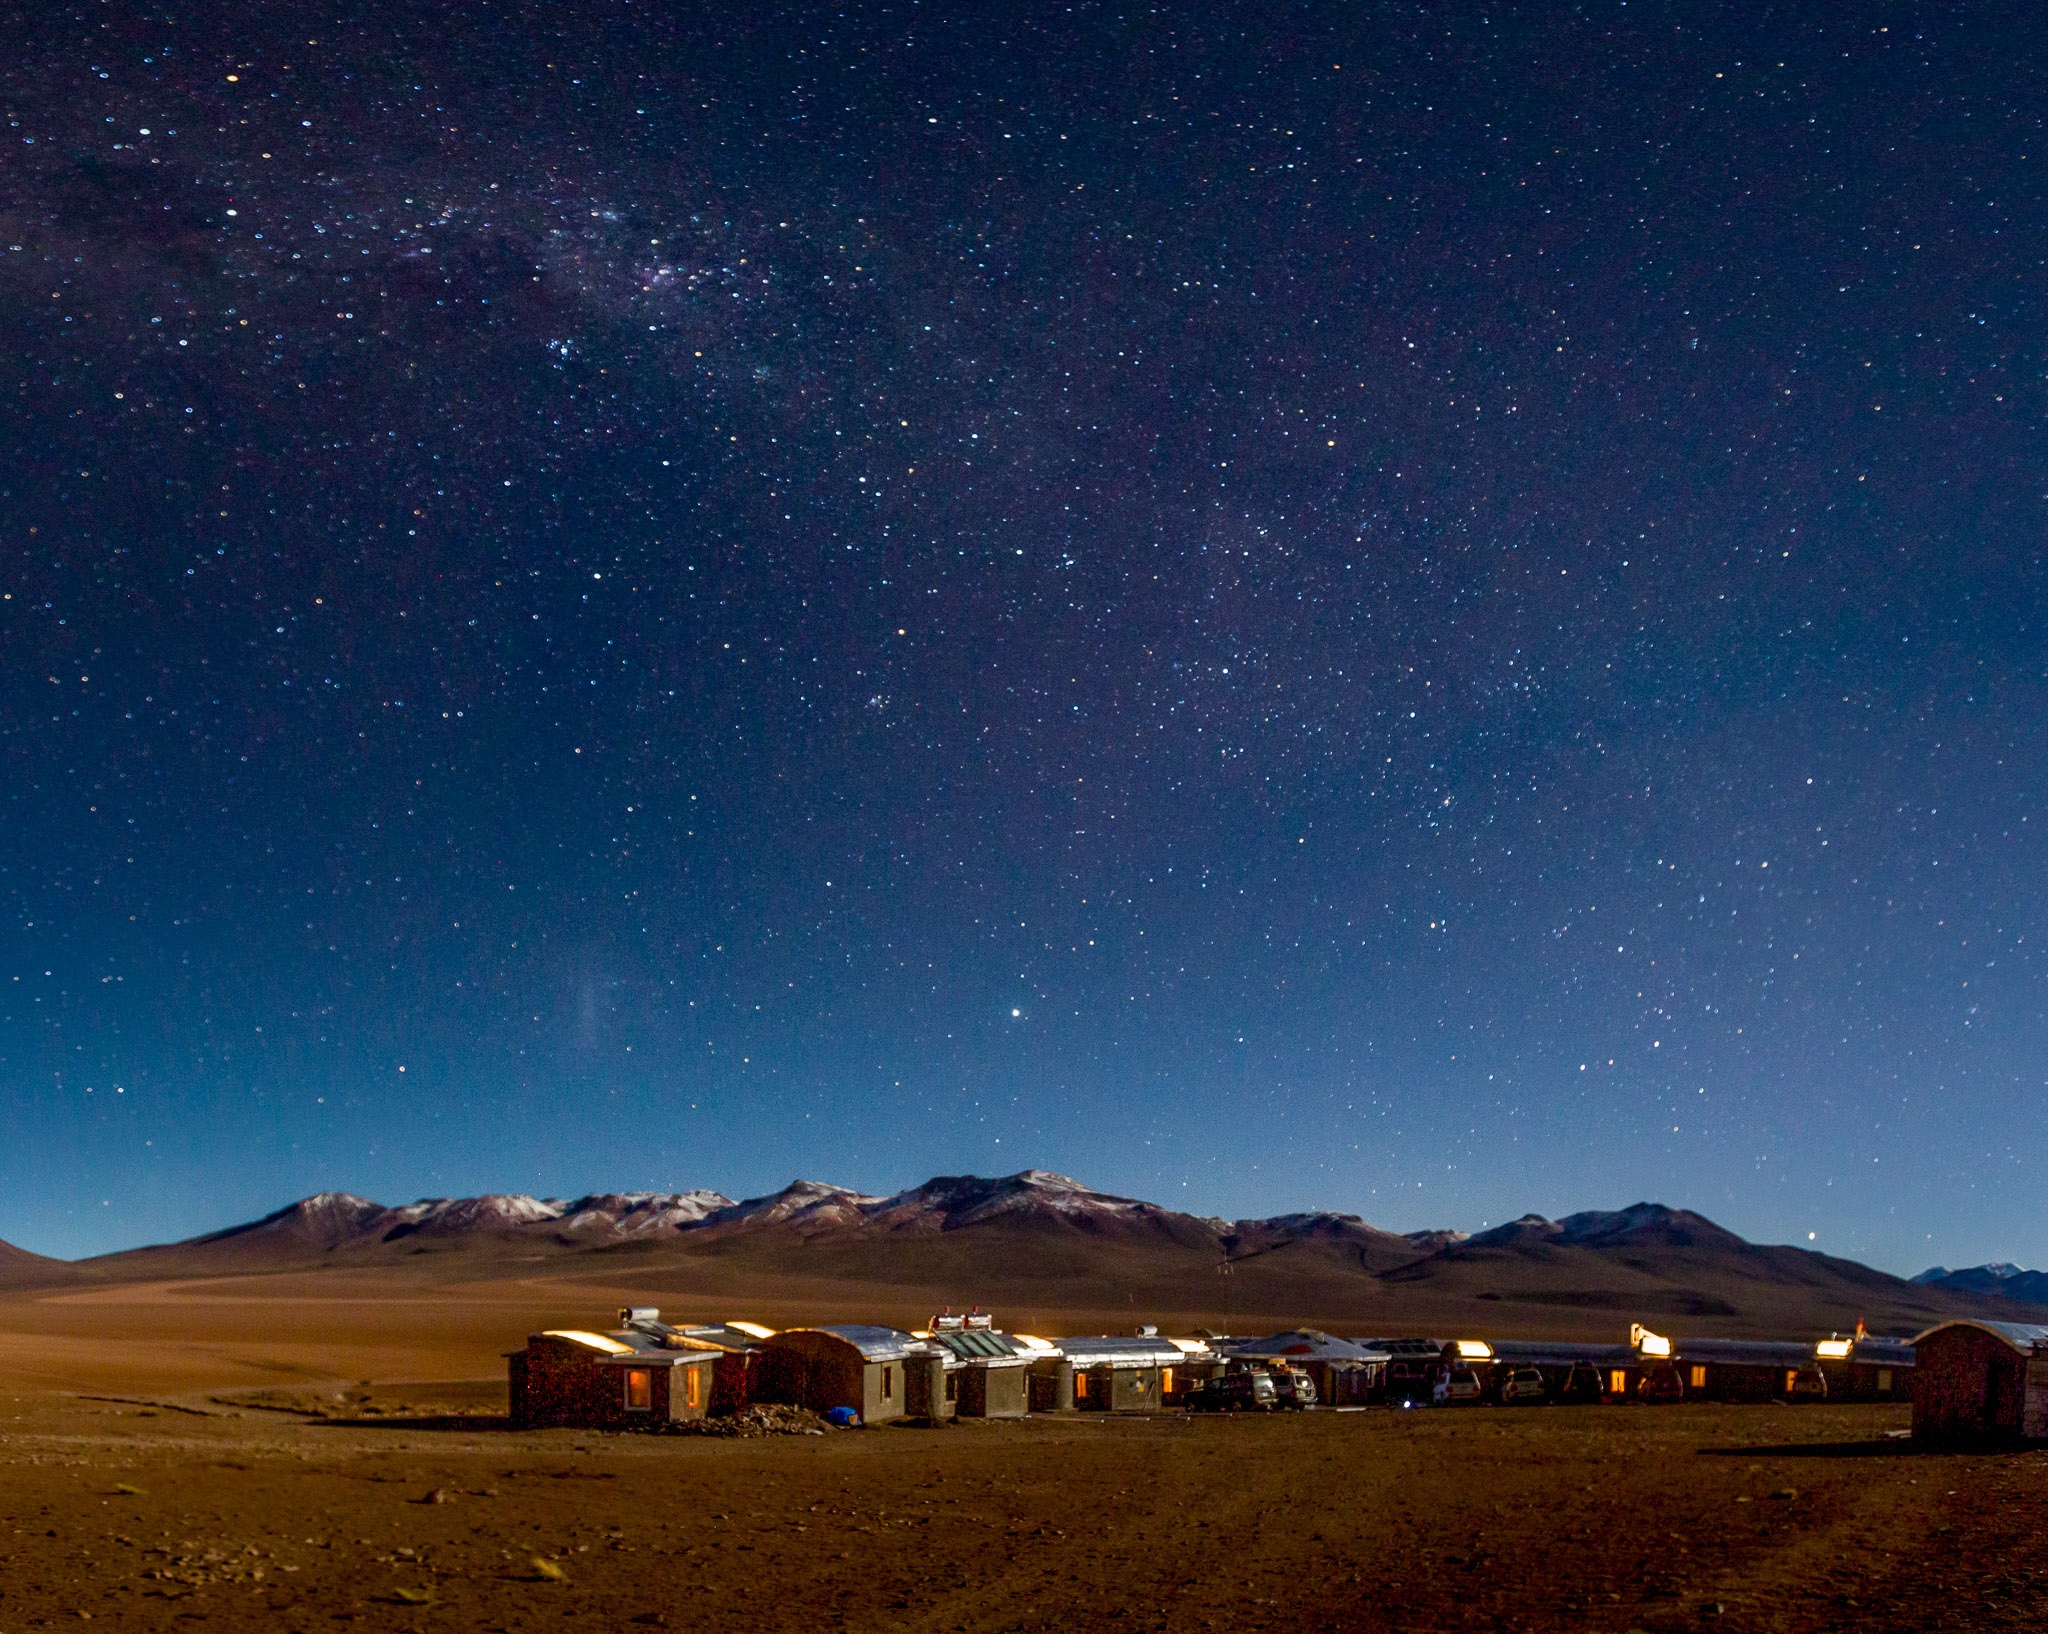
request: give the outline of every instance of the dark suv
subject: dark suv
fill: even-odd
[[[1272,1411],[1278,1403],[1273,1379],[1264,1372],[1240,1371],[1206,1381],[1188,1393],[1184,1405],[1189,1412],[1238,1411]]]

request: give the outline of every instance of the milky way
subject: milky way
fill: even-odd
[[[0,171],[5,633],[4,1237],[68,1252],[125,1242],[114,1192],[195,1230],[307,1192],[767,1188],[800,1171],[878,1191],[939,1171],[1043,1166],[1203,1212],[1339,1206],[1398,1229],[1658,1198],[1892,1265],[2048,1254],[2032,1204],[2042,1113],[2041,91],[2020,7],[1809,26],[1617,2],[1554,15],[1480,7],[800,9],[696,23],[638,5],[16,13]]]

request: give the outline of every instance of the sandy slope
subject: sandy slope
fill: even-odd
[[[300,1381],[460,1379],[502,1375],[502,1354],[542,1326],[607,1326],[621,1304],[651,1304],[682,1320],[750,1319],[776,1327],[860,1319],[919,1327],[937,1308],[982,1303],[1012,1330],[1050,1334],[1128,1332],[1145,1320],[1175,1331],[1226,1328],[1217,1277],[1209,1270],[1185,1280],[1161,1272],[1120,1286],[1095,1278],[940,1276],[925,1286],[852,1281],[832,1261],[782,1268],[723,1258],[605,1263],[600,1259],[527,1270],[464,1260],[414,1266],[21,1289],[0,1293],[0,1389],[197,1390]],[[1303,1323],[1356,1334],[1413,1332],[1500,1337],[1555,1334],[1619,1341],[1650,1300],[1594,1308],[1500,1300],[1432,1287],[1332,1281],[1317,1264],[1294,1265],[1278,1255],[1272,1267],[1232,1276],[1231,1331],[1268,1332]],[[1854,1325],[1855,1307],[1813,1299],[1808,1289],[1771,1287],[1746,1294],[1751,1308],[1742,1320],[1686,1318],[1664,1324],[1687,1332],[1754,1331],[1796,1335]],[[1910,1328],[1924,1317],[1873,1304],[1868,1311]]]

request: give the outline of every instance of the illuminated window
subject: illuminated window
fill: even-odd
[[[1785,1375],[1785,1389],[1788,1394],[1794,1391],[1797,1381],[1797,1372],[1789,1369]]]
[[[1889,1393],[1892,1389],[1892,1372],[1888,1369],[1880,1369],[1877,1374],[1876,1387],[1880,1393]]]
[[[701,1405],[701,1385],[702,1369],[696,1366],[686,1368],[686,1405],[693,1410]]]
[[[627,1369],[625,1375],[624,1389],[625,1395],[625,1408],[630,1411],[646,1411],[652,1408],[652,1372],[647,1369]]]
[[[1609,1382],[1610,1393],[1617,1395],[1625,1394],[1627,1386],[1627,1376],[1625,1371],[1617,1369],[1610,1371]]]
[[[893,1367],[886,1366],[882,1369],[881,1384],[881,1395],[884,1400],[893,1399]]]
[[[1169,1394],[1174,1390],[1174,1370],[1170,1367],[1161,1370],[1161,1385],[1162,1393]]]
[[[1077,1373],[1074,1378],[1074,1391],[1076,1400],[1085,1400],[1089,1394],[1089,1377],[1084,1373]]]
[[[1693,1365],[1690,1370],[1690,1388],[1697,1390],[1705,1390],[1707,1381],[1707,1368],[1703,1365]]]

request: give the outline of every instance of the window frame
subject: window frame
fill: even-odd
[[[651,1412],[653,1407],[653,1370],[649,1368],[629,1368],[623,1370],[624,1375],[623,1388],[624,1410],[628,1412]]]

